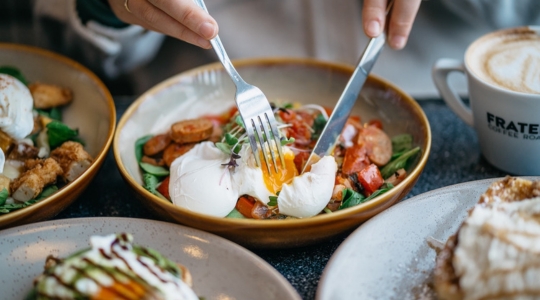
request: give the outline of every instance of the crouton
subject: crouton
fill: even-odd
[[[73,99],[71,90],[54,85],[39,83],[33,83],[29,85],[29,89],[32,95],[34,102],[34,108],[41,109],[48,109],[69,104]]]

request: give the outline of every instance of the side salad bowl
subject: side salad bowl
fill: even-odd
[[[59,108],[59,112],[54,117],[51,109],[48,122],[58,119],[60,123],[64,124],[76,134],[71,140],[81,141],[84,149],[90,156],[85,163],[82,170],[63,182],[59,177],[52,190],[45,187],[42,193],[24,205],[19,202],[15,205],[2,206],[3,211],[0,215],[0,229],[45,220],[53,217],[72,203],[86,188],[98,171],[104,160],[111,145],[116,123],[116,114],[113,99],[107,88],[97,76],[84,66],[62,55],[40,48],[18,44],[0,43],[0,66],[3,73],[9,74],[6,70],[18,72],[27,84],[36,83],[52,85],[68,89],[72,95],[72,102]],[[44,114],[44,109],[39,113],[34,105],[34,122],[38,122],[35,116]],[[43,128],[51,129],[44,124]],[[52,142],[49,146],[53,149]],[[34,142],[36,137],[31,138]]]
[[[206,115],[218,115],[234,106],[234,86],[219,62],[184,72],[162,82],[141,95],[128,109],[119,121],[113,144],[114,156],[121,174],[143,204],[163,219],[217,234],[249,248],[290,248],[319,243],[336,236],[350,232],[363,222],[394,204],[405,196],[415,184],[426,163],[431,145],[431,132],[427,118],[415,100],[391,83],[376,76],[370,76],[351,114],[359,116],[362,121],[379,120],[389,137],[404,134],[410,135],[414,146],[420,149],[417,155],[410,159],[406,167],[407,177],[386,192],[366,202],[348,208],[320,214],[312,217],[265,220],[214,217],[182,208],[144,188],[143,174],[139,164],[140,159],[135,152],[135,143],[142,137],[149,134],[158,134],[178,121],[200,117],[201,111]],[[270,102],[313,104],[333,108],[354,69],[350,66],[309,59],[287,58],[259,58],[233,61],[235,66],[244,79],[261,88]],[[212,189],[211,184],[204,188]]]

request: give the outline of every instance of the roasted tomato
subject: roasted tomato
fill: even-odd
[[[378,189],[383,185],[384,181],[378,168],[375,164],[371,164],[356,174],[358,179],[358,180],[364,189],[366,196],[368,196]]]
[[[169,200],[171,200],[170,196],[169,189],[170,176],[167,176],[162,183],[158,186],[156,190]]]
[[[252,218],[252,211],[255,205],[256,200],[253,198],[247,195],[242,195],[238,200],[236,205],[236,209],[245,217],[248,218]]]
[[[366,149],[361,145],[355,144],[345,150],[345,154],[342,167],[342,173],[346,175],[350,175],[358,172],[362,170],[371,163],[367,155]]]

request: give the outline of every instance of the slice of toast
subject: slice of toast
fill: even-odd
[[[450,300],[459,300],[463,299],[463,295],[459,285],[459,278],[455,272],[453,264],[454,253],[459,242],[458,237],[458,233],[449,237],[444,248],[438,254],[436,260],[436,264],[434,272],[434,286],[439,299]],[[524,179],[506,176],[507,177],[490,185],[484,194],[480,196],[479,204],[484,204],[488,205],[493,203],[504,202],[513,202],[538,197],[540,196],[540,181],[532,181]]]

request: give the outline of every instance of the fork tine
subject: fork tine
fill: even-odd
[[[271,173],[268,161],[266,149],[265,145],[264,138],[259,127],[256,123],[254,119],[251,119],[252,124],[257,135],[259,139],[259,143],[261,147],[262,155],[268,171],[268,174],[272,174]],[[260,118],[258,115],[257,117],[259,120],[259,125],[260,123]],[[271,152],[271,149],[267,149],[270,150]]]
[[[263,116],[262,120],[260,115],[258,116],[261,126],[262,127],[266,137],[266,141],[272,160],[274,167],[275,172],[277,173],[279,172],[274,152],[271,142],[272,142],[271,137],[270,131],[267,127],[271,126],[270,123],[267,113],[264,113],[264,118]],[[275,147],[278,147],[277,143]]]
[[[254,125],[253,120],[251,120],[252,126],[243,119],[246,131],[248,135],[249,140],[252,151],[255,158],[256,163],[257,167],[261,167],[261,164],[258,151],[258,146],[256,141],[255,134],[253,128]]]
[[[276,144],[276,146],[282,167],[283,168],[285,167],[285,163],[283,154],[282,149],[279,131],[277,127],[277,123],[273,114],[269,116],[267,112],[265,115],[268,122],[270,126],[271,132],[272,130],[272,135]],[[275,160],[274,163],[275,165]]]

